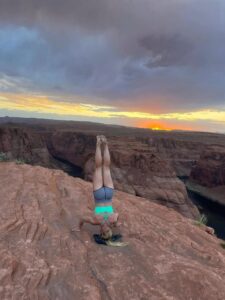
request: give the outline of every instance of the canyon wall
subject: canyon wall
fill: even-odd
[[[188,183],[188,188],[193,191],[209,199],[210,200],[220,204],[225,205],[225,147],[216,145],[208,147],[204,150],[195,168],[192,169]]]

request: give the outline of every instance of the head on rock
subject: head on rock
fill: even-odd
[[[112,236],[112,231],[111,227],[107,224],[106,223],[102,225],[100,231],[101,237],[106,240],[109,240]]]

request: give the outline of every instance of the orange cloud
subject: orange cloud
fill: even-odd
[[[219,129],[224,128],[225,122],[225,110],[216,110],[211,109],[186,112],[162,113],[143,112],[137,111],[121,110],[117,107],[105,105],[97,105],[88,103],[88,99],[78,97],[74,96],[73,101],[57,98],[57,100],[52,96],[31,94],[31,95],[20,94],[0,93],[0,110],[17,111],[42,114],[50,114],[61,117],[61,118],[66,117],[99,118],[108,122],[112,119],[112,123],[120,119],[123,124],[128,123],[132,126],[147,128],[155,130],[173,130],[177,129],[184,130],[201,130],[205,127],[202,127],[203,121],[209,129],[211,124],[216,124]]]

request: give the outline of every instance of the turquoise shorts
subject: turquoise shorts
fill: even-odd
[[[94,212],[96,212],[94,213],[98,215],[101,214],[113,214],[114,210],[112,206],[96,206]]]

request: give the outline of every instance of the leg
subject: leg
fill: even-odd
[[[93,189],[94,191],[102,187],[103,186],[102,169],[102,163],[101,146],[101,141],[99,136],[97,136],[96,148],[95,159],[95,169],[93,177]]]
[[[111,175],[110,168],[110,164],[111,160],[110,159],[110,155],[108,147],[108,145],[107,141],[105,137],[102,137],[104,148],[103,152],[104,150],[103,158],[104,156],[103,171],[103,178],[104,186],[112,188],[114,188],[114,187]]]

